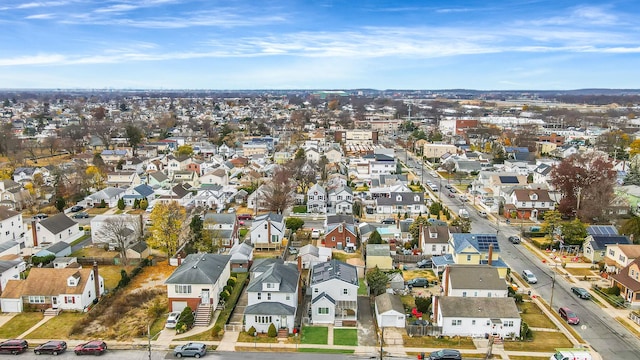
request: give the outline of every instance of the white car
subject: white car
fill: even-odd
[[[167,328],[175,328],[177,323],[179,320],[181,313],[182,312],[171,312],[168,317],[165,326]]]
[[[525,281],[530,284],[536,284],[538,281],[535,275],[529,270],[524,270],[522,273],[522,275]]]
[[[318,229],[313,229],[311,233],[311,237],[314,239],[318,239],[320,236],[320,230]]]

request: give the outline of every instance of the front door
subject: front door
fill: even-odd
[[[284,328],[288,328],[288,317],[286,316],[282,316],[281,319],[281,327]]]
[[[53,309],[57,309],[58,307],[58,300],[56,296],[52,296],[52,307]]]
[[[201,304],[210,304],[210,296],[208,288],[201,291]]]

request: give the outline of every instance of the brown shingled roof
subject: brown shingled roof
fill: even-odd
[[[62,294],[82,294],[84,289],[90,278],[92,272],[92,268],[85,268],[81,269],[73,268],[64,268],[60,269],[50,268],[32,268],[26,280],[10,280],[2,293],[1,298],[18,298],[22,296],[56,296]],[[67,279],[73,275],[81,277],[77,287],[67,286]]]

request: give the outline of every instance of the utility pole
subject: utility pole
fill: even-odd
[[[383,360],[383,351],[384,333],[384,327],[381,327],[380,347],[380,360]]]
[[[553,302],[554,292],[556,277],[556,273],[557,263],[555,263],[555,258],[554,261],[554,268],[551,270],[553,271],[552,282],[551,293],[550,302],[549,306],[550,310],[553,309]]]
[[[148,360],[151,360],[151,337],[150,328],[150,324],[149,322],[147,327],[148,333]]]

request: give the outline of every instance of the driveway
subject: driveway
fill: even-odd
[[[377,339],[376,330],[373,317],[371,302],[368,296],[358,296],[358,344],[361,346],[377,346]]]

